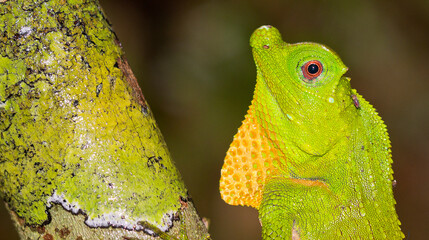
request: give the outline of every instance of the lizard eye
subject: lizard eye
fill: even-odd
[[[322,72],[323,70],[323,66],[320,61],[314,60],[307,62],[301,67],[302,71],[305,78],[309,80],[313,80],[313,79],[318,77]]]

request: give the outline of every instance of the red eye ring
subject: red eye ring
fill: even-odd
[[[313,80],[313,79],[318,77],[323,71],[323,66],[321,62],[317,60],[313,60],[306,63],[301,67],[304,77],[309,80]]]

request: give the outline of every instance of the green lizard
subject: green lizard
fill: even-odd
[[[276,28],[269,26],[262,26],[253,33],[250,42],[257,68],[257,81],[251,106],[228,151],[221,174],[220,191],[223,199],[229,204],[251,206],[258,209],[264,239],[402,239],[404,236],[400,229],[392,191],[392,178],[390,142],[385,125],[372,106],[350,87],[350,79],[342,75],[348,70],[337,54],[325,46],[314,43],[289,44],[282,41],[280,34]]]

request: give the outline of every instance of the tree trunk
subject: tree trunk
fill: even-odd
[[[175,237],[181,239],[209,239],[206,228],[198,216],[188,196],[187,191],[175,167],[150,109],[124,56],[119,43],[97,0],[0,0],[0,191],[22,239],[154,239]]]

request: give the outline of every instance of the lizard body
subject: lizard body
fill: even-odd
[[[257,68],[257,81],[252,102],[247,114],[227,153],[221,175],[220,190],[222,198],[229,204],[251,206],[258,209],[262,230],[263,239],[292,239],[292,235],[301,239],[402,239],[404,236],[400,229],[393,196],[390,142],[385,125],[372,106],[350,86],[350,79],[342,75],[348,70],[337,54],[325,46],[314,43],[304,43],[290,44],[284,42],[276,28],[269,26],[261,26],[251,36],[250,43]]]

